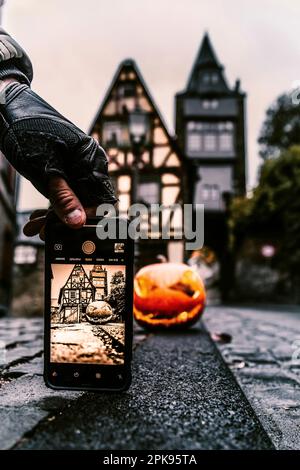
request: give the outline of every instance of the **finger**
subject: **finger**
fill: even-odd
[[[96,213],[97,207],[88,207],[90,208],[85,208],[85,212],[87,217],[92,217],[96,215]],[[44,223],[41,228],[39,232],[39,236],[42,241],[45,241],[45,223]],[[49,209],[48,214],[49,214],[53,212],[52,209]]]
[[[89,208],[85,208],[85,212],[87,217],[95,217],[96,215],[97,207],[87,207]]]
[[[86,215],[84,209],[81,204],[79,200],[75,194],[64,179],[60,177],[52,177],[49,183],[49,198],[55,212],[60,219],[67,225],[71,228],[78,228],[85,224],[86,219]]]
[[[23,230],[24,235],[28,237],[31,237],[38,234],[45,223],[46,221],[46,216],[44,216],[31,220],[30,220],[24,225]]]
[[[29,220],[34,220],[32,219],[38,218],[44,216],[48,213],[48,209],[36,209],[38,210],[34,210],[31,214],[29,218]]]
[[[39,236],[42,241],[45,241],[45,225],[43,225],[40,231]]]

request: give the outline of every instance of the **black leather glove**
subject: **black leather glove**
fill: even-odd
[[[88,136],[60,114],[30,89],[26,84],[12,83],[6,89],[6,103],[0,106],[0,149],[17,171],[32,182],[32,183],[44,196],[48,197],[48,183],[49,177],[55,175],[63,177],[78,197],[83,205],[88,206],[116,202],[111,182],[108,175],[106,154],[93,138]]]
[[[26,53],[20,45],[0,26],[0,80],[7,77],[13,77],[18,79],[22,83],[30,84],[32,80],[33,76],[33,70],[32,65],[30,59]]]
[[[93,206],[103,203],[112,203],[116,202],[111,182],[108,175],[106,154],[93,138],[88,136],[60,114],[40,97],[30,89],[29,85],[32,79],[32,66],[29,58],[21,47],[0,27],[0,80],[9,77],[15,77],[20,83],[12,83],[6,86],[1,102],[5,97],[5,102],[0,105],[0,149],[18,172],[29,180],[44,196],[48,197],[48,182],[50,177],[55,175],[63,177],[78,197],[83,206]]]

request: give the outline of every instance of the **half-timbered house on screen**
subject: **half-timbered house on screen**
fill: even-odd
[[[152,204],[160,204],[167,206],[183,203],[185,176],[186,171],[184,161],[175,140],[170,136],[158,109],[153,100],[137,66],[133,60],[125,60],[120,65],[89,132],[106,150],[109,160],[109,171],[113,181],[119,201],[118,207],[121,214],[126,212],[130,205],[134,203],[143,203],[148,206]],[[169,240],[159,239],[160,232],[152,233],[152,240],[140,241],[139,246],[140,255],[138,265],[145,265],[158,260],[157,255],[163,255],[172,261],[182,261],[184,257],[184,248],[183,241],[174,239],[174,234],[182,231],[182,209],[172,210],[165,209],[162,219],[168,226]],[[150,229],[151,223],[155,223],[153,217],[143,221],[146,232]]]
[[[60,291],[58,300],[59,308],[59,322],[64,323],[78,323],[81,321],[82,315],[85,311],[88,304],[94,300],[95,296],[95,288],[86,273],[82,265],[76,264],[72,270],[65,284]]]

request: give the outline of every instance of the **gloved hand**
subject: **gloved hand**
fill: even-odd
[[[26,178],[45,196],[49,199],[57,215],[66,223],[76,228],[82,225],[85,220],[85,213],[80,219],[78,212],[88,207],[95,207],[102,203],[112,203],[116,202],[111,182],[108,175],[106,154],[93,138],[88,136],[60,114],[29,88],[32,78],[32,66],[29,58],[19,44],[0,27],[0,77],[1,85],[5,87],[0,105],[0,149],[18,172]],[[72,223],[76,218],[77,211],[77,223]]]
[[[90,206],[116,202],[111,182],[108,175],[106,154],[93,138],[87,135],[66,119],[35,93],[26,84],[12,83],[7,86],[5,95],[6,103],[0,106],[0,148],[6,157],[19,173],[31,181],[34,186],[45,196],[49,198],[49,178],[55,176],[60,176],[65,180],[84,206]]]
[[[28,221],[23,228],[23,233],[29,237],[39,234],[40,238],[44,241],[45,235],[44,231],[47,218],[53,215],[53,212],[66,224],[71,228],[80,228],[86,222],[86,218],[95,216],[97,207],[95,206],[87,207],[83,207],[79,200],[64,179],[60,177],[52,177],[49,182],[49,198],[51,205],[49,209],[40,209],[33,211]]]

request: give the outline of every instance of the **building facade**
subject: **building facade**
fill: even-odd
[[[132,203],[142,203],[149,208],[152,204],[164,206],[163,214],[158,215],[153,213],[143,218],[141,225],[146,233],[151,232],[149,239],[140,241],[138,248],[140,255],[137,267],[156,262],[161,254],[171,261],[185,261],[191,254],[184,251],[184,241],[175,238],[183,232],[182,203],[205,204],[205,249],[198,256],[202,260],[206,252],[205,260],[211,271],[212,259],[219,267],[214,266],[214,279],[217,278],[223,292],[227,291],[232,282],[233,262],[228,251],[227,210],[231,195],[243,195],[245,191],[245,95],[240,89],[239,80],[233,88],[228,85],[223,68],[216,56],[209,38],[205,35],[189,77],[185,90],[176,94],[176,138],[169,134],[163,119],[135,62],[130,59],[123,61],[118,68],[92,124],[89,132],[105,149],[108,155],[110,173],[119,200],[118,211],[124,216]],[[38,240],[24,239],[20,230],[16,245],[15,264],[15,294],[14,304],[16,311],[21,310],[25,313],[42,309],[42,281],[38,283],[37,278],[42,272],[43,247]],[[0,245],[3,239],[2,263],[2,285],[0,295],[7,296],[11,258],[9,246],[13,246],[14,209],[11,202],[10,218],[6,213],[6,222],[1,228]],[[88,279],[95,290],[95,299],[102,300],[107,296],[107,275],[101,266],[95,266]],[[6,161],[2,159],[5,183],[0,187],[0,195],[5,194],[4,187],[10,195],[8,199],[12,201],[15,174]],[[32,302],[29,295],[30,289],[35,289],[37,302]],[[168,239],[161,239],[162,227],[165,223],[164,233],[168,233]],[[7,204],[2,207],[7,211]]]
[[[184,159],[177,145],[176,141],[169,133],[157,107],[154,102],[137,66],[133,60],[125,60],[120,65],[91,127],[90,133],[105,149],[108,155],[109,163],[109,170],[119,201],[118,208],[121,215],[126,213],[130,205],[134,203],[142,203],[149,208],[151,204],[161,204],[165,207],[162,224],[168,224],[169,240],[162,240],[160,236],[162,229],[161,224],[154,234],[153,226],[156,226],[158,215],[152,214],[144,218],[142,224],[145,231],[152,234],[151,239],[139,242],[140,264],[144,265],[157,261],[157,256],[162,255],[172,261],[182,261],[184,257],[184,246],[182,240],[176,240],[174,234],[182,229],[182,211],[181,206],[184,201],[186,182],[186,169]],[[177,203],[177,208],[172,211],[166,209]]]
[[[15,209],[16,175],[14,170],[5,158],[3,154],[0,151],[0,218],[1,222],[0,227],[0,314],[6,312],[10,303],[11,298],[12,280],[12,273],[14,246],[14,242],[16,231]]]
[[[229,86],[224,73],[224,69],[217,58],[207,33],[204,37],[184,91],[176,94],[176,131],[180,148],[193,169],[189,174],[189,200],[195,204],[204,204],[205,210],[205,244],[216,253],[221,265],[221,282],[230,279],[229,271],[231,263],[226,248],[228,246],[227,215],[228,204],[232,195],[244,195],[246,188],[245,122],[245,94],[240,89],[240,83],[238,79],[233,88]],[[223,291],[228,288],[224,284]]]
[[[23,233],[23,228],[25,224],[29,219],[31,211],[19,211],[17,214],[17,232],[14,245],[14,258],[12,282],[12,294],[11,313],[15,316],[40,316],[44,309],[44,298],[43,294],[44,274],[44,243],[37,235],[33,237],[26,237]]]
[[[189,78],[186,89],[176,95],[176,128],[179,144],[186,157],[193,163],[198,175],[198,180],[193,185],[193,203],[204,203],[207,211],[224,212],[226,204],[226,194],[236,194],[243,195],[245,191],[245,127],[244,110],[245,94],[240,91],[240,84],[238,79],[234,87],[230,89],[224,74],[224,68],[219,62],[212,47],[209,36],[205,35]]]
[[[16,233],[15,205],[16,199],[16,185],[17,181],[15,171],[5,158],[3,154],[0,152],[0,231],[0,316],[8,311],[12,295],[12,274],[14,247],[14,241]],[[1,25],[4,1],[4,0],[0,0],[0,23]]]

